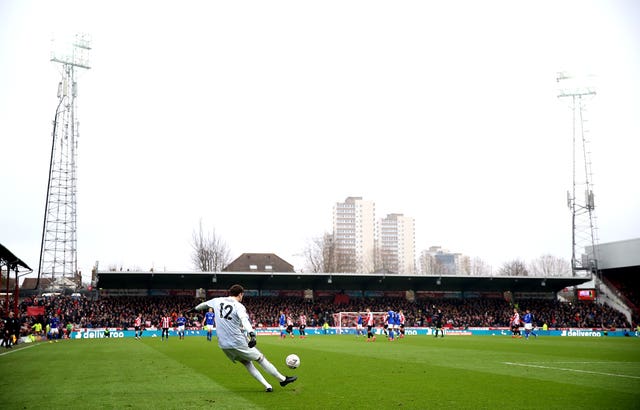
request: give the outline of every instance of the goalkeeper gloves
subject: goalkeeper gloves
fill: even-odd
[[[254,332],[250,332],[249,335],[250,339],[248,343],[248,347],[251,348],[255,347],[257,343],[256,336]]]

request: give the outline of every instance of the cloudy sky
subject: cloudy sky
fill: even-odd
[[[38,265],[59,68],[49,60],[52,35],[83,31],[92,35],[91,69],[79,75],[78,246],[79,268],[87,274],[93,265],[174,270],[191,269],[191,236],[200,221],[226,241],[234,258],[245,252],[274,252],[302,270],[300,254],[308,240],[330,230],[332,206],[352,195],[375,201],[378,218],[397,212],[416,218],[416,252],[434,245],[483,259],[496,269],[505,261],[551,254],[569,259],[571,251],[571,215],[566,206],[566,191],[571,188],[571,112],[568,101],[558,98],[557,71],[586,75],[598,94],[587,104],[600,242],[640,237],[640,186],[637,182],[640,122],[640,3],[633,0],[511,2],[507,1],[226,1],[44,1],[0,0],[0,242],[35,269]]]

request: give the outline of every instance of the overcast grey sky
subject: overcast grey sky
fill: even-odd
[[[504,262],[518,258],[528,261],[546,253],[570,259],[571,221],[565,194],[571,187],[571,113],[567,101],[559,100],[555,77],[558,70],[589,75],[598,94],[588,105],[599,236],[602,243],[640,237],[640,185],[637,181],[640,123],[640,2],[631,0],[514,2],[510,1],[232,1],[37,1],[1,0],[0,5],[0,242],[37,270],[59,68],[49,61],[51,33],[84,31],[93,35],[92,68],[79,76],[78,247],[79,268],[87,274],[93,264],[174,270],[191,269],[191,235],[199,220],[227,241],[234,258],[245,252],[274,252],[301,270],[304,264],[298,256],[307,240],[331,229],[332,205],[352,195],[375,201],[378,218],[396,212],[416,218],[416,252],[434,245],[483,259],[497,268]]]

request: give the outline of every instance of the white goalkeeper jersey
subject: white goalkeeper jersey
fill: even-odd
[[[216,316],[216,330],[219,347],[223,349],[236,348],[248,348],[247,334],[254,330],[250,322],[248,314],[243,304],[231,297],[218,297],[203,303],[213,308]]]

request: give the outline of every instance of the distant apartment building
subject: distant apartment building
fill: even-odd
[[[439,246],[433,246],[428,249],[421,252],[420,261],[420,268],[421,274],[428,275],[469,275],[469,257],[465,256],[460,253],[454,253],[443,249]]]
[[[416,274],[415,263],[415,222],[413,218],[396,213],[392,213],[379,220],[378,227],[378,245],[380,270],[387,273],[410,274]]]
[[[375,206],[373,201],[364,200],[360,197],[349,197],[343,202],[335,204],[333,212],[333,231],[335,250],[334,254],[335,260],[333,264],[338,272],[370,273],[374,271],[375,249]]]

